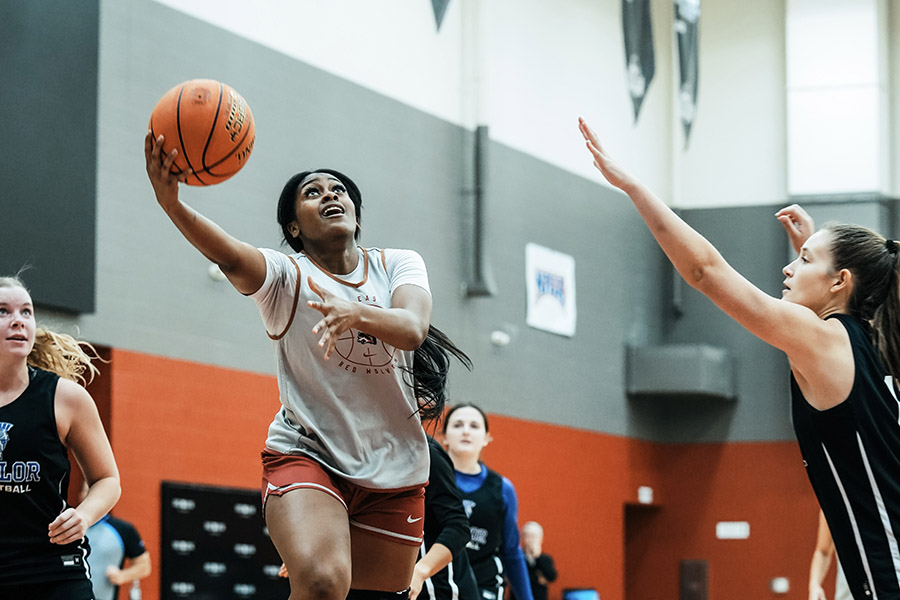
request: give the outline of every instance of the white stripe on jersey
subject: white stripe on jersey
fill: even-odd
[[[869,587],[872,591],[872,600],[877,600],[874,583],[872,576],[865,549],[862,543],[857,522],[851,509],[845,489],[841,480],[836,471],[832,460],[826,448],[823,443],[823,451],[827,460],[833,476],[841,494],[850,521],[861,560],[863,566],[869,583]]]
[[[459,597],[458,590],[454,577],[453,563],[451,562],[446,565],[448,582],[451,592],[449,599],[438,599],[436,593],[434,583],[431,576],[425,580],[424,585],[428,593],[429,598],[433,600],[458,600]],[[420,558],[424,557],[426,553],[424,541],[420,547]]]
[[[432,600],[436,600],[434,585],[430,577],[424,581],[424,587],[426,588],[428,595]],[[419,553],[420,559],[425,557],[426,552],[424,540],[420,546],[420,551]]]
[[[82,555],[82,565],[83,563],[85,573],[87,578],[90,579],[91,575],[91,571],[89,563],[87,559],[89,553],[86,545],[82,544],[80,551]]]
[[[448,582],[451,589],[451,600],[458,600],[459,596],[459,590],[455,580],[453,565],[452,561],[447,565],[448,577]],[[464,548],[462,551],[466,551]]]
[[[897,414],[898,418],[898,424],[900,424],[900,401],[897,396],[894,379],[891,375],[887,375],[884,379],[886,387],[887,387],[895,401],[898,403],[898,410]]]
[[[505,597],[505,586],[503,585],[505,581],[502,560],[495,554],[494,559],[497,569],[497,579],[498,591],[497,600],[503,600]]]
[[[882,495],[872,472],[862,440],[857,431],[857,438],[861,454],[869,481],[872,488],[873,494],[888,543],[891,551],[891,555],[895,573],[898,577],[898,585],[900,585],[900,552],[895,534],[892,529],[888,513]]]

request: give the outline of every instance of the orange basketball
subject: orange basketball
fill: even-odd
[[[244,98],[228,85],[218,81],[207,79],[194,79],[179,84],[164,94],[152,111],[149,127],[154,138],[164,135],[163,157],[176,148],[178,152],[171,171],[179,174],[190,168],[193,172],[186,180],[186,184],[202,186],[217,184],[233,176],[245,165],[251,154],[255,139],[255,126],[250,108]]]

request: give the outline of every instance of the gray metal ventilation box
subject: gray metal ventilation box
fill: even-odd
[[[728,351],[724,348],[701,344],[672,344],[650,346],[628,347],[626,353],[626,390],[629,396],[648,398],[706,398],[732,401],[737,399],[734,362]]]

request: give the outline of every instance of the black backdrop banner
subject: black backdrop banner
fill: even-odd
[[[691,129],[696,117],[697,107],[698,75],[698,62],[699,44],[698,35],[700,12],[700,0],[675,0],[675,18],[674,27],[677,41],[680,81],[678,96],[679,113],[685,136],[685,148],[688,144]]]
[[[256,600],[287,598],[290,594],[289,581],[277,576],[282,562],[269,537],[261,513],[261,495],[259,489],[241,489],[178,483],[163,481],[162,485],[161,580],[160,599],[165,600],[218,600],[222,598]]]
[[[627,81],[630,95],[633,103],[635,124],[637,122],[642,104],[650,84],[655,74],[655,56],[653,38],[650,0],[622,0],[622,13],[625,48]]]
[[[432,7],[433,7],[437,30],[439,31],[448,5],[449,5],[450,0],[432,0]]]

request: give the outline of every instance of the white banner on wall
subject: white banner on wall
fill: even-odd
[[[575,334],[576,323],[575,262],[572,256],[528,242],[526,249],[527,324],[532,327],[571,337]]]

